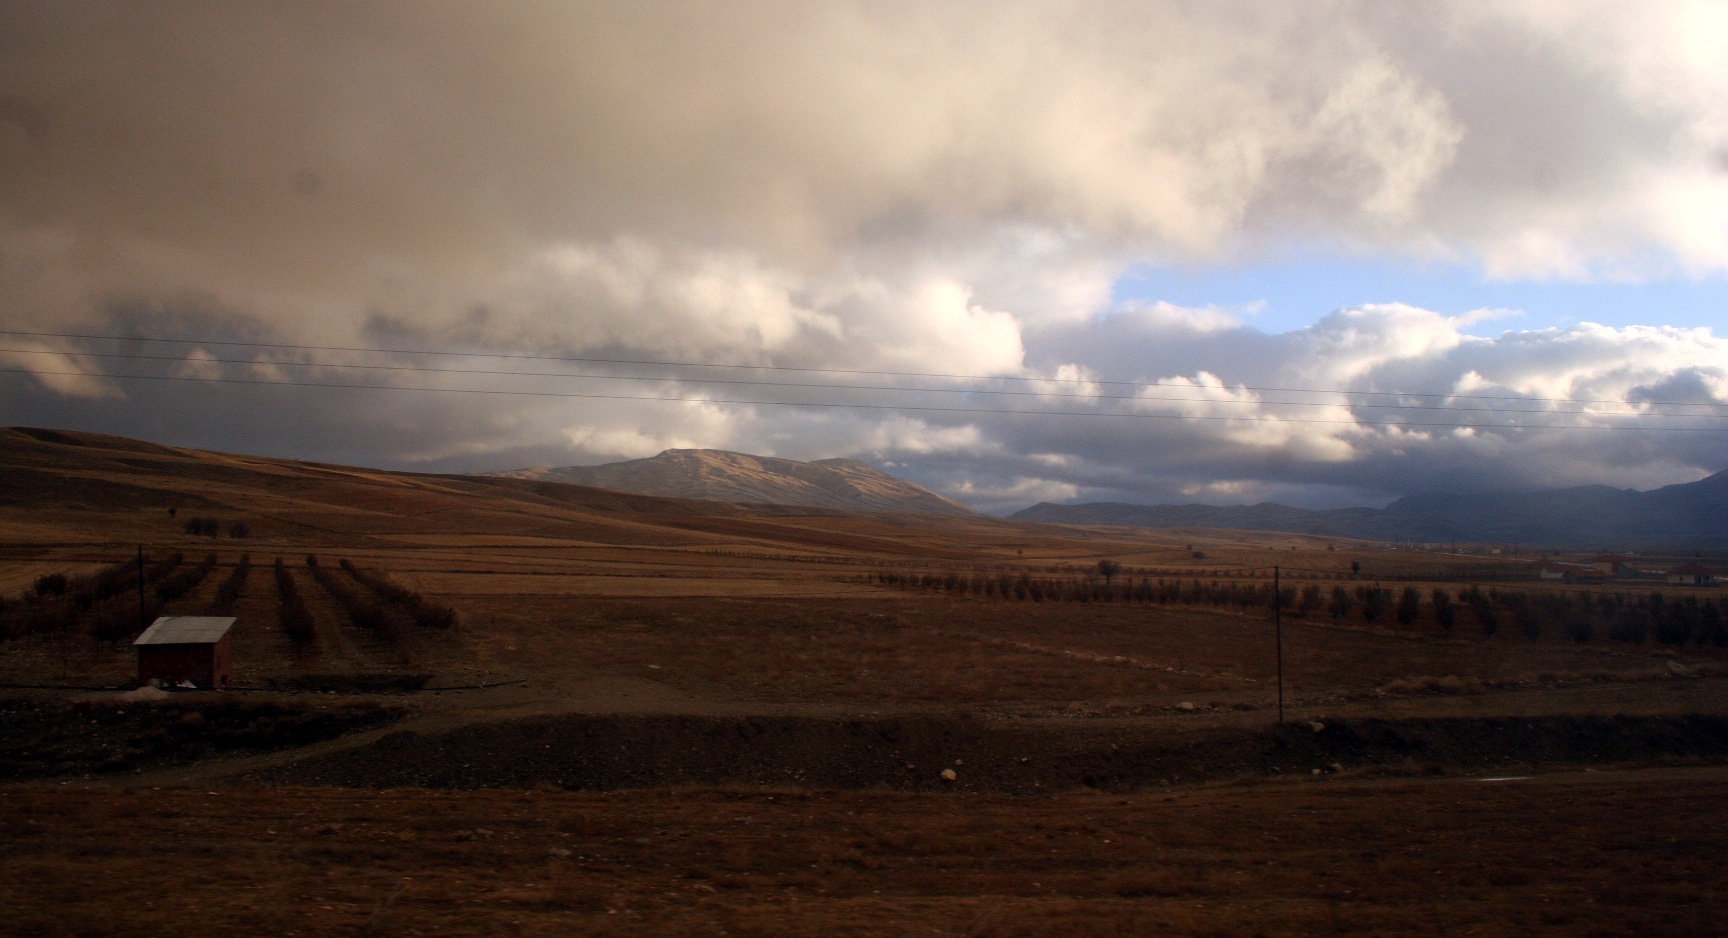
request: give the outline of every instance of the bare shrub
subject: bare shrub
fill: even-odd
[[[346,559],[340,562],[342,569],[379,598],[401,607],[412,619],[417,626],[439,630],[451,628],[457,624],[457,614],[453,608],[424,598],[420,593],[395,582],[383,574],[363,569]],[[956,577],[949,575],[941,587],[954,593]]]
[[[167,604],[194,590],[216,566],[217,555],[213,552],[208,554],[199,564],[191,567],[181,567],[157,583],[154,593],[159,604]]]
[[[1419,615],[1421,602],[1420,593],[1413,587],[1405,587],[1400,594],[1395,613],[1397,621],[1402,625],[1408,626],[1414,623]]]
[[[1334,586],[1332,592],[1328,610],[1333,619],[1337,619],[1347,615],[1354,603],[1349,593],[1341,586]]]
[[[356,627],[372,632],[389,645],[399,645],[406,637],[401,617],[371,596],[361,592],[348,581],[321,565],[315,555],[307,555],[306,564],[319,586],[343,607],[350,620]]]
[[[282,558],[275,559],[274,571],[279,595],[278,618],[280,627],[299,651],[304,652],[317,644],[317,632],[316,621],[306,606],[291,572],[287,569]]]
[[[1444,589],[1436,587],[1431,592],[1431,603],[1436,623],[1444,632],[1450,633],[1456,621],[1456,611],[1453,605],[1451,595]]]
[[[231,608],[241,595],[250,570],[250,554],[243,555],[233,570],[218,588],[216,604],[219,609]]]
[[[1378,585],[1358,589],[1358,597],[1362,602],[1362,611],[1364,619],[1369,623],[1377,622],[1385,611],[1387,600],[1387,591]]]
[[[35,578],[31,591],[36,597],[53,597],[65,595],[69,587],[69,578],[63,573],[43,574]]]

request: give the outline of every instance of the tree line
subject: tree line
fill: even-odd
[[[1454,589],[1436,586],[1424,591],[1415,586],[1389,587],[1380,584],[1334,585],[1327,589],[1312,581],[1304,586],[1286,585],[1275,595],[1283,612],[1294,617],[1409,628],[1431,628],[1449,636],[1469,628],[1489,638],[1507,628],[1531,640],[1565,637],[1582,644],[1599,638],[1636,645],[1651,641],[1677,647],[1690,643],[1728,648],[1728,611],[1717,597],[1669,596],[1662,592],[1522,591],[1472,585]],[[1271,581],[1123,576],[1118,568],[1106,569],[1104,561],[1093,576],[1034,576],[1030,571],[994,573],[880,571],[873,581],[887,587],[1006,602],[1115,603],[1272,609],[1275,596]]]

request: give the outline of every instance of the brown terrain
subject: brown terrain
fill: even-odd
[[[793,505],[863,511],[890,511],[945,514],[969,514],[967,507],[854,459],[831,459],[808,462],[715,450],[671,449],[652,457],[588,467],[547,467],[499,472],[495,476],[571,483],[643,494],[741,503]]]
[[[1371,543],[1265,533],[1049,526],[973,516],[877,513],[672,499],[515,478],[407,474],[195,451],[87,434],[0,429],[0,864],[1,932],[20,935],[156,935],[193,928],[290,935],[550,934],[1145,935],[1433,934],[1722,935],[1728,891],[1728,654],[1716,636],[1728,591],[1636,581],[1577,587],[1534,582],[1525,556],[1393,550]],[[140,552],[153,613],[236,615],[232,692],[134,693]],[[306,608],[304,632],[292,631],[274,566],[278,558]],[[1277,626],[1267,602],[1274,565],[1288,594]],[[1485,618],[1461,599],[1473,586],[1489,592]],[[1455,599],[1451,627],[1430,598],[1437,588]],[[1407,619],[1394,610],[1406,587],[1418,592]],[[371,619],[350,611],[343,594],[371,603]],[[1285,705],[1279,722],[1279,633]]]

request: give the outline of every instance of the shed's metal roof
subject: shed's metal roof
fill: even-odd
[[[230,630],[237,617],[183,616],[164,616],[159,618],[134,641],[133,645],[186,644],[212,644],[220,640]]]

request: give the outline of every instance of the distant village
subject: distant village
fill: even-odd
[[[1532,566],[1535,576],[1541,580],[1588,584],[1601,584],[1628,579],[1652,581],[1682,586],[1709,586],[1717,584],[1720,578],[1714,569],[1697,562],[1689,562],[1663,569],[1655,569],[1639,566],[1636,558],[1615,554],[1601,554],[1589,563],[1577,563],[1543,559],[1535,562]]]

